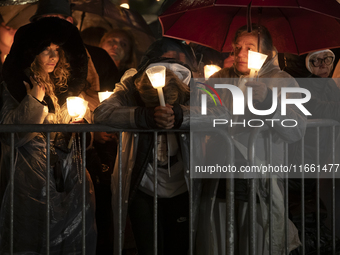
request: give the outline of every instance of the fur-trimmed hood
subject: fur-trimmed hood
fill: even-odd
[[[86,82],[88,62],[86,50],[83,43],[77,28],[67,21],[53,17],[43,18],[33,23],[28,24],[18,29],[16,33],[12,47],[3,65],[3,78],[7,85],[8,89],[14,98],[20,103],[27,93],[23,81],[30,83],[29,77],[25,74],[24,70],[28,68],[34,60],[36,56],[52,43],[58,45],[64,50],[66,58],[71,68],[71,72],[68,81],[68,90],[60,95],[57,95],[60,106],[65,102],[67,97],[72,95],[77,96],[84,89]]]

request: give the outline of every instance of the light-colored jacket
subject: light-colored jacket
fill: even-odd
[[[132,129],[137,128],[135,121],[135,109],[139,106],[135,96],[136,90],[134,83],[133,75],[137,73],[135,69],[129,69],[122,78],[120,83],[116,85],[113,95],[102,103],[94,112],[94,123],[103,124],[122,129]],[[132,172],[136,158],[140,133],[131,131],[122,133],[122,202],[122,228],[124,229],[128,207],[130,187],[131,177]],[[184,169],[184,175],[189,191],[190,175],[190,137],[189,130],[190,126],[195,120],[200,121],[201,117],[200,107],[194,108],[189,106],[189,101],[185,105],[180,105],[183,112],[183,121],[180,128],[184,132],[177,133],[180,149],[182,154]],[[119,198],[118,189],[119,181],[118,177],[119,165],[119,160],[116,160],[116,164],[112,176],[111,184],[115,234],[117,236],[119,235],[118,228]],[[198,206],[201,194],[201,180],[197,179],[192,179],[192,194],[194,203],[193,208],[193,226],[197,225]],[[211,116],[230,116],[225,107],[215,108],[207,108]],[[118,244],[115,242],[115,254],[120,254],[118,248]],[[190,94],[190,96],[200,96]],[[202,146],[197,146],[194,148],[199,148]],[[198,143],[200,141],[193,141]]]
[[[278,101],[277,108],[271,119],[276,119],[274,126],[271,130],[273,135],[272,144],[272,165],[284,165],[284,142],[292,143],[299,140],[304,136],[306,128],[307,120],[306,116],[294,105],[288,103],[286,116],[281,114],[281,87],[298,87],[297,82],[288,74],[279,68],[276,54],[273,59],[267,62],[261,69],[259,73],[260,81],[265,83],[270,90],[274,87],[278,87]],[[197,250],[198,254],[206,255],[217,254],[215,242],[210,234],[213,230],[213,211],[218,182],[212,179],[204,188],[205,194],[201,201],[201,209],[200,230],[199,237],[197,241]],[[272,238],[273,242],[273,254],[282,254],[284,246],[284,208],[281,184],[282,179],[282,175],[278,175],[273,184],[274,189],[273,206],[273,224],[274,234]],[[269,254],[268,248],[269,236],[267,205],[265,198],[268,194],[267,176],[263,176],[258,174],[258,184],[256,191],[260,201],[257,211],[257,228],[263,230],[263,235],[258,237],[259,239],[258,244],[262,242],[256,254]],[[234,140],[235,147],[239,150],[246,159],[248,159],[248,143],[252,127],[237,125],[237,128],[230,128],[229,130]],[[260,133],[255,146],[255,165],[266,164],[268,158],[267,151],[268,133]],[[212,76],[215,80],[209,80],[215,83],[226,83],[217,79],[227,78],[228,83],[238,86],[240,81],[240,74],[232,68],[222,70]],[[229,90],[224,89],[220,94],[222,101],[229,110],[232,106],[232,96]],[[289,223],[290,227],[290,249],[296,248],[299,243],[296,239],[297,235],[296,227]],[[239,232],[247,233],[247,221],[248,213],[245,213],[236,224]],[[249,249],[247,238],[238,238],[239,242],[238,246],[240,254],[247,254]],[[281,125],[281,121],[285,119],[294,119],[298,124],[294,127],[285,127]],[[249,111],[245,111],[245,115],[241,119],[245,119],[247,124],[248,119],[259,119],[259,116],[253,115]],[[239,212],[248,210],[248,203],[240,202]],[[301,98],[299,93],[288,93],[287,98]],[[244,178],[248,178],[245,174]],[[241,122],[240,118],[237,121]]]

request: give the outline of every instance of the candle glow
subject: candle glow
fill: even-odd
[[[67,100],[67,107],[69,115],[76,120],[77,119],[82,119],[86,113],[88,102],[83,99],[79,97],[68,97]]]
[[[163,88],[165,85],[165,77],[166,67],[164,66],[154,66],[146,70],[146,73],[151,82],[152,86],[157,89],[160,102],[160,104],[161,106],[165,106],[165,102],[163,92]]]
[[[98,95],[100,103],[104,101],[106,99],[110,97],[114,92],[110,92],[106,91],[107,92],[98,92]]]
[[[219,66],[215,65],[205,65],[204,68],[204,77],[207,79],[215,73],[219,71],[220,70],[222,69]]]
[[[252,79],[255,75],[255,72],[258,72],[261,68],[265,61],[267,57],[267,55],[249,50],[248,53],[248,67],[250,70],[250,76]]]

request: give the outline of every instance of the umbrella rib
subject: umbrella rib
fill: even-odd
[[[223,42],[224,42],[221,49],[220,48],[220,52],[222,52],[225,45],[226,40],[229,33],[230,27],[231,26],[227,26],[227,30],[225,34],[225,36]],[[233,20],[238,12],[242,9],[240,7],[237,12],[236,10],[234,14],[231,19],[232,20]]]
[[[289,20],[286,16],[282,11],[281,8],[278,8],[278,9],[281,13],[282,15],[287,21],[289,25],[290,29],[292,32],[293,33],[293,30],[290,22],[289,21]],[[298,46],[295,38],[294,33],[293,35],[294,43],[295,43],[298,54],[298,55],[300,54]]]
[[[17,17],[24,11],[32,5],[29,5],[25,7],[21,10],[6,23],[9,23],[14,19]],[[35,2],[34,4],[36,4]]]
[[[111,23],[103,16],[102,17],[102,18],[107,24],[112,30],[113,28],[113,27]]]
[[[298,8],[302,8],[301,7],[299,3],[299,0],[295,0],[298,7]]]

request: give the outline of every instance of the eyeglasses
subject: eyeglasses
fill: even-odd
[[[322,65],[323,62],[328,66],[332,64],[334,59],[334,57],[332,56],[328,56],[324,58],[319,58],[308,61],[311,62],[314,67],[318,67]]]

